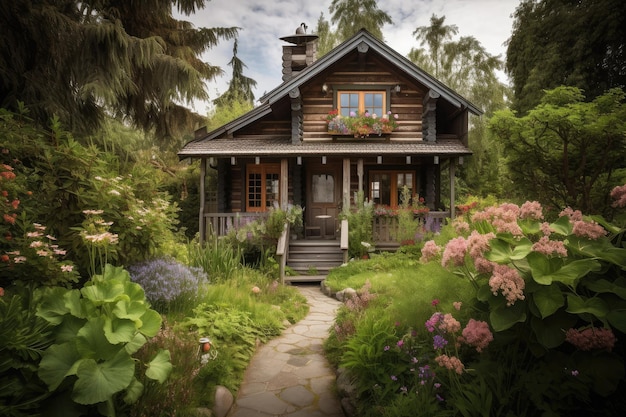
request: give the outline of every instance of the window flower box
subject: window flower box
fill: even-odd
[[[349,136],[356,138],[366,138],[372,136],[378,136],[389,135],[397,126],[397,113],[392,116],[391,111],[379,117],[374,113],[365,112],[361,114],[356,114],[352,112],[349,117],[340,115],[337,109],[330,111],[326,118],[329,133],[336,137]]]

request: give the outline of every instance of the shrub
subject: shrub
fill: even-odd
[[[171,259],[159,258],[133,265],[128,268],[132,280],[142,286],[148,299],[157,311],[164,313],[183,313],[191,310],[201,297],[208,280],[206,273],[200,267],[189,267]]]
[[[221,239],[216,236],[212,239],[208,238],[204,245],[202,245],[195,241],[188,244],[188,252],[189,262],[191,266],[201,268],[211,279],[212,283],[217,283],[227,281],[232,277],[234,273],[242,268],[242,258],[241,249],[232,246],[227,240]]]

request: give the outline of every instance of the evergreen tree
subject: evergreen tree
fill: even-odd
[[[587,99],[593,99],[613,87],[622,87],[626,85],[626,7],[622,0],[525,0],[516,8],[512,34],[507,47],[506,69],[511,79],[514,93],[513,108],[522,114],[539,104],[544,91],[561,85],[574,86],[583,90]]]
[[[247,66],[238,58],[237,54],[238,44],[237,39],[235,39],[233,50],[233,56],[229,62],[228,65],[232,67],[232,77],[226,92],[212,102],[216,105],[225,105],[233,101],[240,101],[248,102],[252,105],[254,102],[254,95],[251,89],[257,85],[256,81],[243,75],[243,69]]]
[[[173,7],[188,15],[205,4],[205,0],[134,0],[48,0],[44,2],[17,0],[0,3],[0,106],[17,110],[20,102],[25,103],[38,124],[46,126],[53,114],[75,134],[88,134],[98,129],[107,113],[118,116],[147,131],[154,131],[163,143],[170,142],[182,132],[190,130],[201,118],[182,106],[196,100],[208,99],[203,83],[223,73],[221,69],[201,61],[199,55],[217,44],[219,40],[234,38],[238,28],[194,28],[191,23],[172,18]]]
[[[361,29],[364,28],[370,32],[373,36],[383,40],[382,27],[385,24],[392,24],[393,22],[390,16],[385,12],[379,9],[375,0],[333,0],[329,7],[329,11],[331,15],[331,23],[337,25],[337,41],[342,42],[354,35]]]

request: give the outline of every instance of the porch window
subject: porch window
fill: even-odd
[[[381,116],[387,112],[387,95],[386,91],[338,91],[338,106],[339,114],[346,117],[350,116],[351,112],[355,114],[361,114],[366,111]]]
[[[247,182],[246,186],[247,194],[247,199],[246,210],[249,212],[262,212],[266,211],[276,203],[279,203],[280,179],[280,168],[279,164],[249,164],[247,167]]]
[[[370,176],[369,188],[370,194],[370,199],[374,204],[383,205],[387,205],[391,207],[398,207],[402,202],[402,195],[403,187],[407,185],[411,198],[415,193],[415,171],[371,171]]]

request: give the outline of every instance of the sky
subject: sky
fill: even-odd
[[[197,27],[239,27],[238,46],[238,56],[246,66],[244,75],[255,80],[258,84],[253,91],[256,100],[282,83],[282,46],[288,44],[279,38],[294,34],[302,21],[308,25],[307,33],[313,34],[321,12],[328,22],[331,17],[328,10],[332,0],[208,0],[204,8],[189,16],[174,15],[177,19],[189,21]],[[428,26],[432,15],[445,16],[445,24],[458,26],[458,36],[472,36],[478,40],[488,53],[505,58],[507,41],[511,34],[514,12],[520,1],[516,0],[381,0],[377,2],[379,9],[389,14],[393,22],[382,27],[385,43],[406,57],[411,48],[421,46],[412,34],[417,27]],[[231,73],[228,63],[232,56],[233,41],[220,41],[219,45],[202,54],[202,59],[210,64],[221,67],[225,72],[223,76],[207,85],[207,90],[212,101],[227,89]],[[198,113],[207,114],[211,108],[209,103],[196,102],[189,105]],[[504,73],[497,74],[503,82],[509,83]]]

